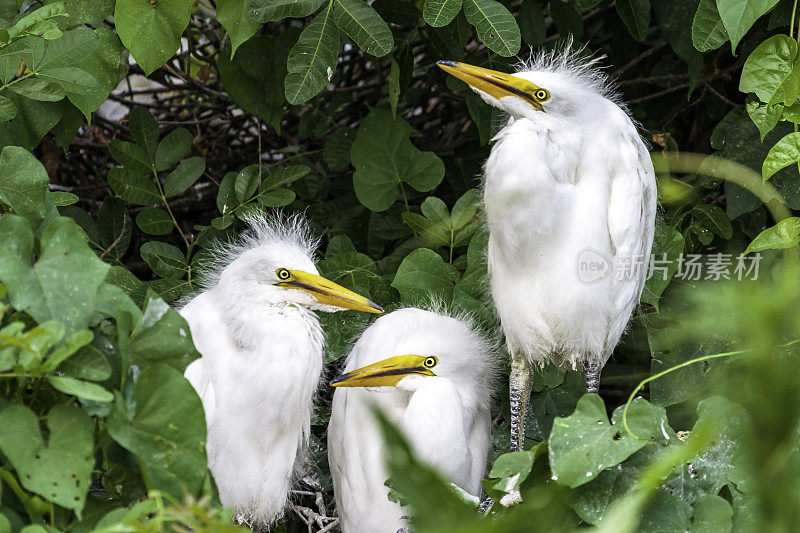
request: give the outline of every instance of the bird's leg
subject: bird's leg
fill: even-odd
[[[525,416],[530,395],[532,378],[531,373],[531,365],[526,355],[518,353],[511,353],[510,387],[509,398],[510,396],[511,430],[511,451],[519,451],[523,449],[524,442],[525,422]]]
[[[600,362],[593,360],[588,362],[584,363],[584,369],[586,380],[586,393],[598,393],[601,368]]]

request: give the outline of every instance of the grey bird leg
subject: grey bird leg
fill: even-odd
[[[598,393],[600,379],[601,365],[596,361],[592,361],[584,363],[584,369],[586,380],[586,393]]]
[[[524,354],[512,353],[511,358],[510,387],[509,398],[510,396],[511,430],[511,451],[519,451],[523,449],[524,442],[525,422],[525,416],[531,390],[531,383],[532,379],[530,362]]]

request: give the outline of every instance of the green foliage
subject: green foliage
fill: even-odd
[[[566,531],[589,525],[608,531],[793,531],[798,520],[797,391],[797,265],[791,262],[800,244],[800,144],[800,67],[794,3],[785,0],[571,1],[400,0],[75,0],[32,2],[0,0],[0,531],[241,531],[218,500],[206,466],[205,425],[200,401],[182,374],[197,354],[187,325],[170,304],[195,292],[214,243],[234,237],[250,218],[277,208],[306,214],[323,241],[319,273],[389,308],[435,302],[472,317],[487,334],[498,330],[488,291],[485,232],[478,179],[495,135],[508,119],[461,83],[443,76],[434,61],[452,59],[510,72],[516,56],[561,44],[570,35],[590,53],[602,53],[654,152],[663,209],[655,232],[653,260],[664,266],[645,283],[641,310],[605,370],[601,396],[585,396],[582,374],[549,366],[536,370],[526,423],[527,449],[508,455],[508,391],[498,379],[486,493],[496,501],[484,519],[477,519],[477,503],[416,458],[400,433],[383,420],[393,497],[404,503],[417,531]],[[686,254],[733,255],[764,256],[758,282],[686,279]],[[347,312],[321,315],[330,374],[370,316]],[[310,476],[330,510],[330,481],[322,446],[331,391],[324,390],[313,418]],[[711,159],[687,168],[660,162],[659,150],[667,162],[688,152],[709,152],[752,170],[749,183],[733,180]],[[129,106],[121,120],[97,111],[104,102]],[[276,528],[288,531],[308,528],[291,514]],[[500,500],[517,489],[523,501],[507,508]]]

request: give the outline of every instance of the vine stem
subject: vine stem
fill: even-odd
[[[793,32],[794,28],[794,23],[795,19],[798,0],[794,0],[791,18],[789,29],[790,29],[789,34],[790,38],[794,38]],[[798,28],[798,39],[800,39],[800,25]]]

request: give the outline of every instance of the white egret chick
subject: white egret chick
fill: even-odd
[[[332,312],[347,308],[378,314],[382,308],[367,299],[319,276],[312,257],[318,241],[312,238],[305,220],[299,216],[285,218],[277,217],[254,219],[237,242],[220,244],[200,294],[191,299],[180,311],[189,324],[195,344],[202,357],[188,366],[185,374],[202,399],[208,431],[207,449],[210,469],[218,487],[222,503],[237,510],[237,520],[256,528],[268,525],[282,514],[294,477],[302,462],[309,436],[313,397],[321,378],[324,335],[314,311]]]
[[[655,176],[649,154],[628,112],[595,60],[585,60],[570,51],[569,42],[563,50],[540,52],[513,75],[450,61],[439,61],[440,68],[466,82],[485,102],[510,114],[509,122],[496,136],[485,169],[483,196],[489,232],[488,260],[492,294],[512,359],[510,382],[512,449],[521,449],[524,437],[524,416],[530,391],[531,365],[550,361],[560,367],[584,368],[588,392],[598,391],[600,370],[612,354],[640,298],[652,245],[657,203]]]
[[[464,320],[416,308],[405,308],[382,316],[363,332],[348,356],[344,374],[333,379],[330,384],[336,388],[328,431],[328,454],[338,511],[343,533],[393,533],[407,525],[402,517],[408,514],[400,505],[389,500],[383,438],[373,414],[373,407],[379,407],[403,432],[418,457],[439,471],[445,478],[469,493],[479,496],[487,459],[490,434],[490,400],[495,367],[492,346]]]

